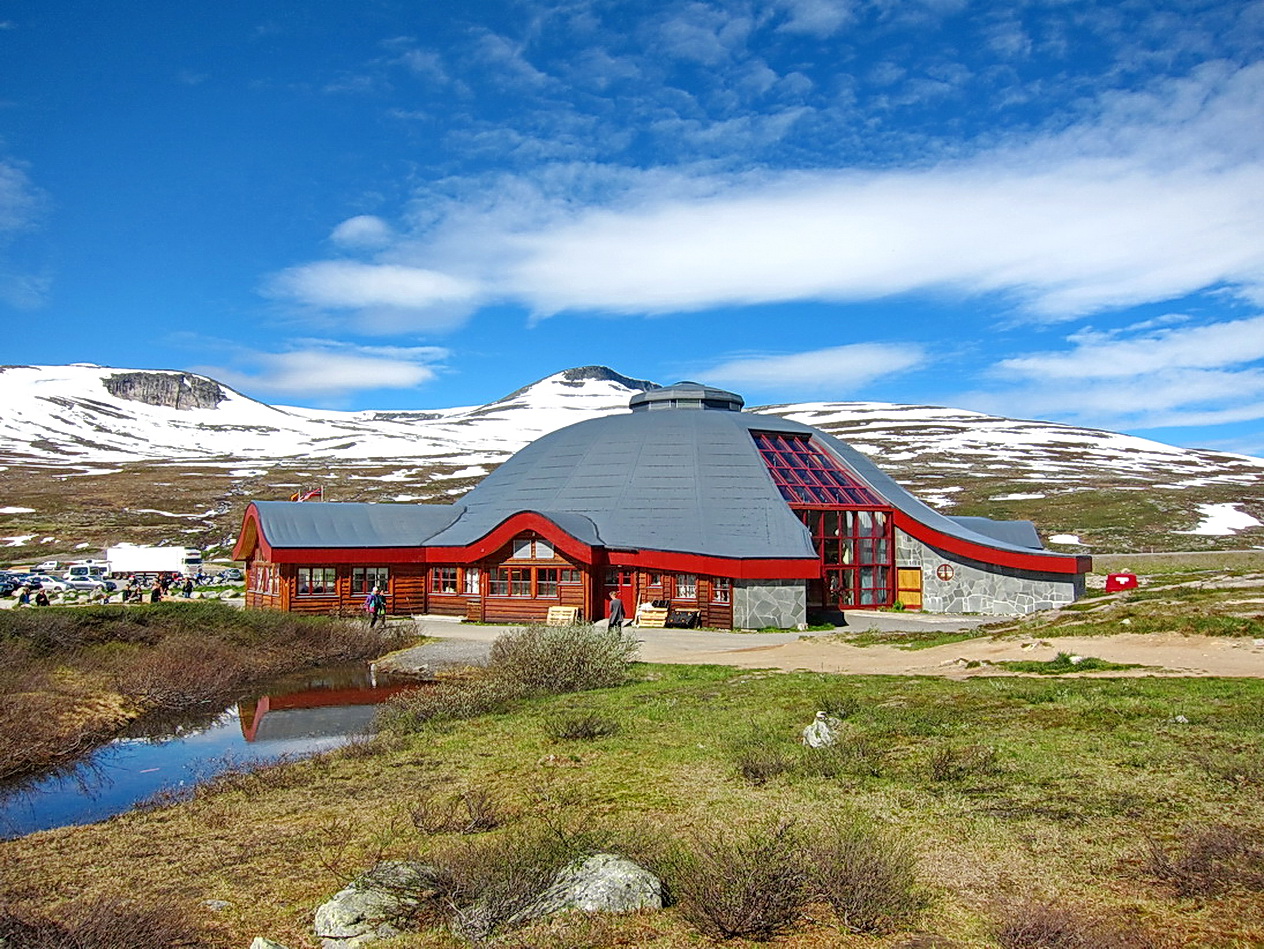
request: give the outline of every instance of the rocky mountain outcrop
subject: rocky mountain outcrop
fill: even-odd
[[[187,373],[134,371],[114,374],[104,378],[103,383],[108,392],[115,397],[156,406],[186,410],[197,409],[213,409],[228,398],[227,394],[215,381]]]

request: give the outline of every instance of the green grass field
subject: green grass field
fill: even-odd
[[[292,947],[310,945],[310,912],[352,876],[383,856],[421,856],[452,843],[451,835],[420,832],[409,815],[421,804],[471,791],[484,795],[506,816],[508,828],[540,824],[601,832],[635,850],[647,837],[687,841],[776,816],[808,823],[829,815],[862,815],[913,844],[930,905],[910,928],[884,937],[847,934],[818,913],[774,940],[780,946],[995,946],[998,921],[1021,898],[1089,919],[1138,927],[1180,945],[1240,947],[1264,944],[1264,864],[1250,863],[1198,897],[1182,895],[1152,867],[1154,850],[1179,858],[1206,829],[1222,828],[1258,856],[1264,837],[1264,682],[1256,680],[983,678],[966,680],[755,673],[717,667],[641,666],[628,686],[528,701],[511,712],[380,737],[376,746],[223,780],[185,804],[0,844],[9,901],[137,892],[180,904],[222,898],[230,907],[207,921],[219,945],[242,946],[263,933]],[[551,943],[540,933],[511,936],[505,945],[690,946],[708,942],[673,909],[584,929],[585,938]],[[840,747],[817,752],[801,746],[798,734],[820,708],[842,718]],[[616,726],[596,740],[558,740],[557,718],[589,713]],[[458,946],[448,933],[428,930],[394,945]]]

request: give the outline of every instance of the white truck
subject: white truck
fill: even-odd
[[[132,574],[167,574],[176,573],[186,576],[193,576],[200,572],[202,565],[202,552],[194,548],[128,545],[124,544],[110,547],[105,551],[110,577],[125,577]]]

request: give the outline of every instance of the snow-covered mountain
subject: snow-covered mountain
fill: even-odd
[[[254,460],[310,459],[442,461],[495,464],[540,435],[591,416],[626,410],[630,394],[655,384],[625,377],[601,366],[562,371],[488,405],[434,410],[341,412],[266,405],[205,377],[174,371],[119,370],[77,363],[69,366],[12,366],[0,368],[0,396],[6,409],[0,417],[0,454],[9,458],[93,466],[148,460]]]
[[[81,365],[0,367],[0,536],[0,544],[63,543],[70,531],[111,539],[138,516],[156,534],[164,523],[181,526],[172,533],[229,537],[249,498],[285,498],[297,487],[325,486],[326,496],[344,500],[434,501],[456,498],[509,455],[542,434],[587,418],[626,411],[631,394],[657,385],[597,366],[559,371],[487,405],[433,410],[340,412],[267,405],[206,377],[178,371],[126,370]],[[1035,519],[1048,536],[1121,550],[1158,543],[1180,531],[1195,531],[1211,514],[1250,530],[1264,515],[1264,459],[1181,448],[1137,437],[1052,423],[1004,418],[951,408],[867,402],[776,404],[750,409],[804,421],[845,439],[925,500],[956,513]],[[118,510],[112,520],[99,510]],[[86,500],[98,498],[96,514]]]

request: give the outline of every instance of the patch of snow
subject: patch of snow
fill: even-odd
[[[0,538],[0,540],[5,542],[2,546],[11,547],[18,547],[23,546],[28,542],[32,540],[36,535],[25,535],[10,537],[6,537]]]
[[[0,508],[0,514],[13,514],[34,513],[34,509],[10,506],[11,507],[6,507]]]
[[[1047,496],[1042,493],[1016,493],[1004,495],[994,496],[988,500],[995,501],[1032,500],[1045,498]]]
[[[1173,532],[1179,534],[1214,536],[1223,536],[1230,535],[1238,531],[1261,525],[1261,522],[1251,515],[1238,509],[1234,503],[1221,503],[1219,504],[1201,504],[1197,506],[1202,519],[1198,526],[1191,530]]]
[[[154,514],[167,517],[193,519],[203,519],[215,516],[218,512],[214,509],[209,509],[205,512],[199,513],[183,514],[154,509],[133,509],[133,513]]]
[[[1078,535],[1070,534],[1059,534],[1048,537],[1049,542],[1059,544],[1079,545],[1084,546],[1080,540]]]

